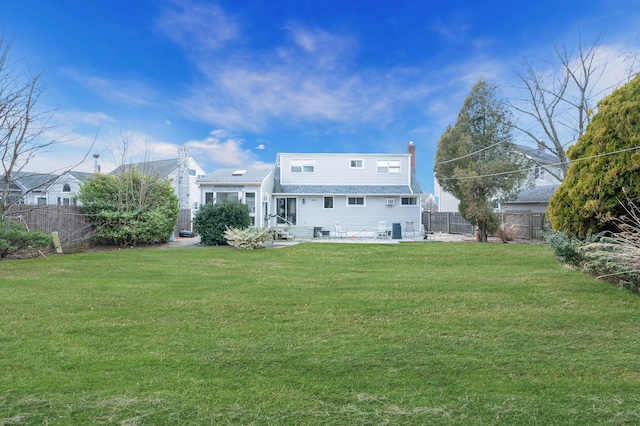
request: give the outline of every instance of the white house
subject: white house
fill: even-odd
[[[278,153],[274,174],[273,201],[271,208],[271,225],[288,227],[294,235],[308,235],[312,232],[333,235],[337,233],[355,237],[375,235],[381,221],[390,232],[394,224],[399,224],[405,233],[408,222],[412,224],[419,234],[421,219],[421,188],[415,177],[415,146],[410,142],[407,154],[349,154],[327,153]]]
[[[20,203],[31,205],[61,205],[65,206],[78,204],[76,197],[81,185],[92,173],[70,171],[61,175],[25,172],[18,172],[13,174],[9,197],[13,199],[21,198]]]
[[[219,169],[206,176],[202,176],[196,181],[199,188],[200,204],[219,203],[226,201],[241,202],[247,204],[252,225],[258,227],[264,227],[268,225],[267,219],[273,186],[273,170],[269,169]]]
[[[421,199],[422,191],[415,177],[415,146],[410,142],[407,154],[347,154],[325,153],[281,153],[277,155],[275,169],[221,169],[198,179],[201,203],[220,203],[227,200],[238,201],[248,204],[252,223],[257,227],[273,227],[286,228],[287,232],[299,238],[308,238],[319,235],[333,235],[361,237],[375,236],[380,222],[384,222],[386,229],[392,232],[393,224],[400,224],[401,234],[406,235],[406,224],[411,223],[414,227],[414,236],[419,236],[421,227]]]
[[[546,171],[546,168],[552,167],[556,167],[555,172],[560,175],[561,171],[559,167],[554,166],[558,161],[556,157],[546,152],[544,142],[540,141],[537,148],[520,145],[515,145],[515,148],[523,155],[533,162],[534,166],[531,170],[531,180],[533,186],[528,185],[521,189],[516,200],[501,203],[500,207],[502,211],[529,210],[536,212],[545,212],[548,206],[549,199],[560,183],[556,178]],[[442,189],[437,179],[434,176],[434,194],[437,199],[439,212],[458,212],[459,204],[459,200],[452,194]]]

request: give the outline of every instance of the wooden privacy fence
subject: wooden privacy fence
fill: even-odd
[[[25,224],[29,230],[39,230],[47,234],[57,230],[63,249],[86,247],[90,245],[90,238],[95,235],[87,215],[82,214],[79,206],[35,205],[13,205],[5,215],[6,222],[19,222]],[[176,236],[181,229],[192,230],[191,209],[181,209],[175,232]]]
[[[517,238],[526,239],[542,239],[544,231],[550,228],[545,213],[536,213],[529,211],[510,211],[501,213],[501,223],[515,228]]]
[[[430,232],[439,232],[451,234],[465,234],[472,235],[474,232],[474,227],[461,217],[463,216],[456,212],[423,212],[423,226]]]
[[[536,213],[529,211],[512,211],[508,212],[498,213],[501,223],[506,225],[515,226],[517,238],[524,239],[542,239],[544,231],[549,228],[548,222],[544,213]],[[422,221],[426,230],[430,232],[439,232],[453,234],[461,234],[474,235],[474,227],[461,217],[463,216],[456,212],[423,212]]]
[[[180,230],[186,230],[191,231],[193,230],[192,223],[192,214],[191,209],[180,209],[180,212],[176,228],[176,236]]]
[[[93,233],[91,225],[87,216],[81,213],[79,206],[35,205],[14,205],[5,213],[5,222],[19,222],[27,226],[28,230],[39,230],[47,234],[57,231],[63,248],[64,249],[85,247],[89,245],[89,240]]]

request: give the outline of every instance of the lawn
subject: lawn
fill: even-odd
[[[309,243],[278,249],[239,251],[227,248],[133,249],[1,262],[0,269],[0,425],[45,424],[53,425],[104,424],[315,424],[375,425],[382,424],[577,424],[639,424],[640,416],[640,297],[559,265],[548,247],[531,245],[456,243],[409,243],[394,245]]]

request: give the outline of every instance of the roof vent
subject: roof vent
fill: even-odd
[[[248,171],[244,170],[235,170],[232,174],[232,176],[242,176]]]

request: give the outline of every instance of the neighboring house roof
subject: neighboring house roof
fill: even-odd
[[[93,176],[94,174],[95,173],[82,172],[74,171],[70,171],[67,173],[82,183],[83,182],[89,177]]]
[[[42,189],[48,186],[56,180],[60,176],[55,174],[34,173],[28,172],[17,172],[13,173],[11,177],[13,182],[19,186],[24,191],[36,189]]]
[[[272,173],[272,169],[218,169],[212,173],[198,178],[197,182],[198,184],[213,185],[237,185],[260,184]]]
[[[108,174],[117,174],[135,167],[137,171],[146,174],[151,174],[156,175],[162,178],[168,177],[171,173],[177,169],[179,165],[178,158],[153,161],[121,165]]]
[[[546,150],[522,145],[514,144],[516,149],[536,163],[542,165],[546,165],[558,163],[558,158],[555,156],[547,152]]]
[[[546,185],[542,186],[529,187],[524,188],[518,195],[516,199],[511,201],[502,203],[502,204],[517,203],[521,204],[530,203],[548,203],[551,197],[559,185]]]

